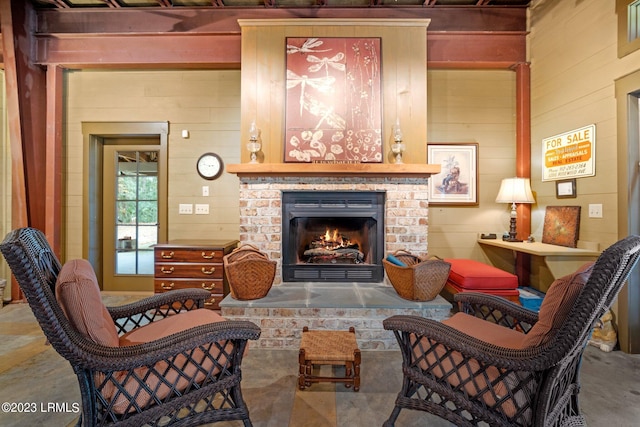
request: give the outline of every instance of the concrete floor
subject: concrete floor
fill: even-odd
[[[360,392],[354,392],[340,384],[315,384],[303,391],[297,390],[297,350],[267,350],[254,348],[249,351],[244,364],[243,392],[255,427],[367,427],[380,426],[391,412],[396,395],[401,385],[401,357],[399,351],[363,351],[362,379]],[[12,304],[0,309],[0,402],[19,403],[36,403],[37,410],[32,413],[12,413],[0,412],[0,426],[63,426],[74,425],[78,417],[73,405],[80,403],[78,386],[70,365],[45,343],[42,333],[26,304]],[[594,347],[588,347],[583,362],[581,403],[586,418],[590,426],[638,427],[640,418],[640,355],[627,355],[618,351],[605,353]],[[403,409],[396,424],[398,427],[451,426],[451,424],[428,414]],[[46,410],[49,402],[67,405],[69,411]],[[108,305],[117,305],[129,301],[130,297],[110,297]],[[215,424],[219,427],[241,426],[240,421]]]

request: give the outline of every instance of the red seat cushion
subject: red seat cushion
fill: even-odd
[[[451,293],[468,292],[481,292],[487,294],[504,297],[511,300],[515,302],[519,300],[520,293],[517,288],[513,289],[489,289],[485,288],[480,290],[476,289],[470,289],[461,287],[449,280],[446,285],[446,289]]]
[[[451,264],[451,268],[449,276],[449,281],[456,287],[466,290],[507,289],[517,289],[518,285],[518,280],[517,276],[489,265],[474,260],[466,259],[444,259]]]

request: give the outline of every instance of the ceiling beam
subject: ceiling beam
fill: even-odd
[[[61,38],[40,36],[38,40],[36,62],[43,65],[54,64],[74,69],[93,68],[166,68],[235,69],[240,68],[241,34],[146,35],[122,34],[108,37],[97,37],[90,35],[79,35]],[[508,69],[514,64],[526,61],[526,33],[450,32],[428,33],[427,40],[428,49],[427,53],[429,68],[489,68]]]
[[[527,31],[527,7],[497,7],[485,8],[473,6],[463,7],[404,7],[384,8],[380,7],[362,8],[320,8],[292,9],[273,7],[273,0],[264,0],[266,8],[257,9],[243,9],[226,7],[189,9],[185,8],[142,9],[124,8],[92,8],[74,9],[72,14],[62,13],[58,10],[38,10],[36,34],[43,35],[54,35],[61,37],[76,34],[106,35],[135,32],[139,34],[182,33],[240,33],[238,19],[334,18],[413,19],[432,19],[427,31]]]

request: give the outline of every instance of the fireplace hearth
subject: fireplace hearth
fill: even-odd
[[[384,251],[384,215],[385,193],[373,191],[368,192],[350,191],[333,192],[313,191],[290,191],[282,193],[283,243],[282,273],[284,282],[313,281],[342,282],[382,282],[384,275],[381,261]]]

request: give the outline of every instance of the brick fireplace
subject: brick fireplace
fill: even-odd
[[[384,276],[382,261],[384,254],[384,216],[385,192],[357,191],[315,191],[282,191],[282,276],[284,282],[322,281],[329,282],[381,282]]]
[[[427,251],[428,213],[428,187],[425,180],[420,178],[374,177],[370,178],[360,177],[314,177],[302,179],[298,177],[267,177],[263,178],[241,178],[240,187],[240,242],[254,245],[279,263],[274,284],[282,284],[282,232],[283,228],[282,207],[282,191],[328,191],[343,192],[347,191],[384,192],[386,201],[384,209],[384,253],[393,252],[399,249],[406,249],[418,255],[425,255]]]
[[[228,172],[237,173],[240,179],[239,203],[240,207],[239,244],[252,244],[278,263],[273,288],[265,298],[252,301],[237,301],[228,296],[221,304],[223,316],[232,319],[250,320],[262,327],[262,334],[257,346],[268,348],[298,348],[303,325],[313,329],[345,329],[354,325],[361,349],[383,350],[397,347],[392,333],[382,328],[382,321],[393,314],[413,314],[440,320],[448,317],[451,305],[440,297],[428,302],[414,302],[401,299],[384,277],[378,283],[363,283],[347,280],[343,283],[312,280],[305,282],[283,280],[282,268],[283,262],[283,226],[288,219],[282,217],[283,193],[300,192],[329,194],[334,193],[367,193],[383,195],[383,251],[375,256],[380,258],[399,249],[405,249],[423,256],[427,253],[429,182],[430,174],[439,172],[439,167],[434,165],[338,164],[243,164],[226,166]]]

